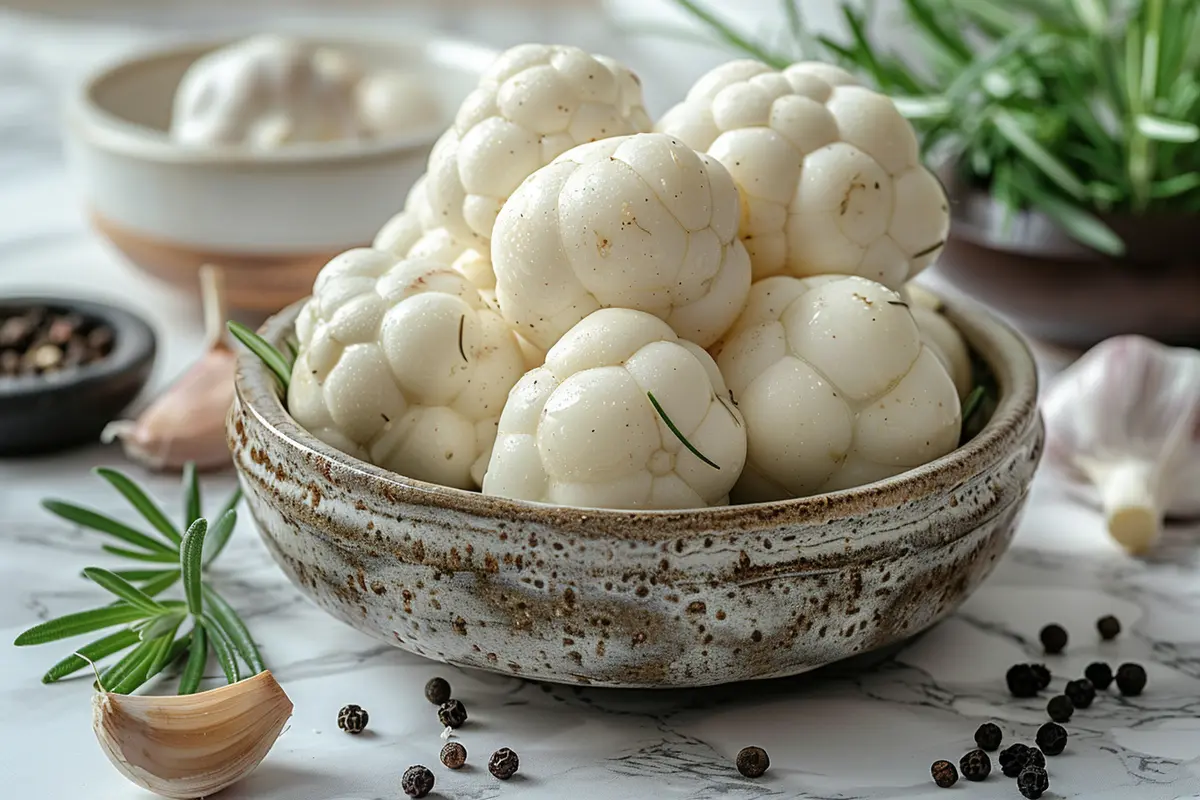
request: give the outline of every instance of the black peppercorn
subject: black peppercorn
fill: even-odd
[[[1115,680],[1119,691],[1126,696],[1136,696],[1141,694],[1147,682],[1147,676],[1143,667],[1133,663],[1121,664],[1116,673]]]
[[[743,748],[736,757],[736,766],[740,774],[747,777],[754,778],[761,777],[770,766],[770,760],[768,754],[760,747],[752,746]]]
[[[1065,649],[1068,639],[1067,631],[1061,626],[1057,624],[1051,624],[1044,627],[1040,633],[1040,639],[1046,653],[1049,654],[1059,654]]]
[[[1087,667],[1084,672],[1085,676],[1093,685],[1095,689],[1102,691],[1108,689],[1112,682],[1114,677],[1111,668],[1107,663],[1101,662],[1094,662]]]
[[[338,714],[337,725],[342,730],[355,735],[360,734],[367,726],[370,717],[366,710],[357,705],[351,704],[342,708]]]
[[[1042,753],[1049,756],[1056,756],[1062,753],[1065,748],[1068,738],[1067,732],[1062,726],[1052,722],[1048,722],[1040,727],[1036,735],[1036,742]]]
[[[408,768],[402,776],[401,787],[406,795],[416,798],[426,797],[433,789],[435,782],[435,777],[429,769],[421,765],[416,765]]]
[[[519,759],[516,753],[508,748],[501,748],[493,753],[488,764],[489,772],[499,780],[509,780],[519,769]]]
[[[1047,705],[1047,713],[1053,721],[1061,723],[1069,721],[1074,711],[1074,706],[1070,698],[1064,695],[1058,695],[1050,699]]]
[[[1039,680],[1029,664],[1018,664],[1009,668],[1006,674],[1006,680],[1009,691],[1014,696],[1020,698],[1035,697],[1039,690]]]
[[[951,762],[944,760],[934,761],[931,767],[931,774],[936,785],[942,788],[950,788],[958,781],[958,773],[956,768]]]
[[[1017,779],[1017,786],[1022,796],[1031,800],[1038,800],[1049,788],[1048,774],[1044,768],[1034,767],[1026,767],[1019,775]]]
[[[1031,748],[1021,743],[1015,743],[999,753],[998,760],[1002,773],[1007,777],[1016,778],[1029,762]]]
[[[461,701],[457,700],[451,700],[439,706],[438,713],[438,718],[441,723],[446,726],[457,729],[463,725],[467,719],[467,711]]]
[[[466,762],[467,752],[464,746],[457,742],[448,742],[442,749],[440,753],[440,759],[443,765],[450,769],[455,770],[462,768]]]
[[[1035,747],[1028,747],[1026,754],[1026,767],[1036,767],[1046,769],[1046,761],[1045,756],[1041,750]]]
[[[980,749],[976,749],[965,754],[960,761],[960,768],[962,776],[969,781],[983,781],[991,772],[991,761],[987,753]]]
[[[1049,685],[1051,681],[1051,671],[1043,664],[1029,664],[1030,668],[1037,678],[1039,690],[1046,689]]]
[[[1115,639],[1121,632],[1121,624],[1115,616],[1107,615],[1097,620],[1097,628],[1100,635],[1103,640],[1108,641]]]
[[[1064,694],[1070,699],[1075,708],[1084,709],[1090,707],[1096,696],[1096,690],[1090,680],[1085,678],[1068,682],[1064,690]]]
[[[425,696],[429,702],[435,705],[440,706],[448,702],[451,698],[451,686],[447,681],[440,677],[435,677],[428,681],[424,690]]]
[[[997,750],[1002,742],[1002,733],[999,727],[993,723],[988,722],[981,725],[977,730],[974,737],[975,741],[980,748],[987,751],[993,751]]]

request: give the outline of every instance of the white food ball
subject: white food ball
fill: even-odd
[[[174,140],[190,145],[207,146],[240,145],[266,150],[296,142],[318,142],[357,138],[368,134],[359,115],[356,92],[363,73],[353,61],[334,49],[276,35],[257,35],[199,57],[188,69],[175,93],[170,133]]]
[[[875,282],[858,277],[824,276],[802,279],[780,276],[754,283],[745,310],[724,340],[714,350],[717,362],[736,399],[747,426],[748,450],[746,466],[733,494],[739,502],[771,501],[853,487],[895,475],[944,455],[957,446],[961,423],[960,401],[955,386],[935,351],[924,344],[909,308],[896,293]]]
[[[721,165],[664,134],[639,134],[603,140],[570,150],[530,176],[508,200],[496,222],[492,253],[498,304],[505,318],[535,345],[546,350],[577,322],[601,307],[623,307],[649,312],[666,321],[680,337],[708,347],[728,329],[744,304],[750,281],[749,255],[736,237],[739,198],[727,171]]]
[[[357,96],[359,110],[364,126],[377,136],[403,133],[428,128],[439,124],[442,118],[442,111],[436,98],[430,90],[428,78],[414,73],[397,70],[383,70],[365,75],[358,87]]]
[[[288,409],[297,422],[327,444],[401,475],[446,486],[469,489],[480,487],[507,394],[526,369],[521,349],[511,330],[464,277],[439,262],[415,259],[398,260],[393,254],[361,247],[337,256],[324,267],[296,323],[299,347],[288,394]]]
[[[512,390],[500,419],[499,432],[484,482],[485,494],[581,507],[643,509],[696,508],[727,504],[729,491],[740,473],[746,456],[746,433],[741,415],[728,399],[728,389],[710,356],[697,345],[681,339],[658,317],[638,311],[614,308],[596,311],[567,332],[547,354],[545,366],[528,372]],[[682,436],[705,458],[696,456],[671,429],[650,399],[651,393]]]
[[[464,242],[474,235],[490,240],[494,221],[506,199],[528,175],[576,145],[614,136],[649,130],[651,123],[642,105],[641,86],[636,76],[627,68],[604,56],[593,56],[577,48],[558,45],[523,44],[506,51],[483,75],[479,85],[464,101],[451,128],[440,138],[430,157],[426,190],[428,202],[439,225]]]
[[[755,280],[782,274],[800,277],[829,273],[856,274],[897,289],[932,262],[940,252],[949,230],[948,203],[940,182],[920,162],[916,134],[889,98],[858,85],[851,75],[832,65],[804,61],[779,72],[757,61],[738,60],[724,64],[698,80],[684,101],[665,114],[655,127],[716,158],[729,170],[742,195],[743,209],[739,234],[751,255]]]
[[[920,303],[910,303],[911,310],[918,327],[922,341],[939,357],[953,381],[960,398],[964,399],[973,387],[971,362],[968,348],[962,336],[955,326],[942,314]]]

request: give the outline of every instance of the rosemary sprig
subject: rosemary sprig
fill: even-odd
[[[98,567],[83,568],[82,575],[114,596],[114,603],[49,620],[24,631],[15,641],[16,646],[33,646],[119,626],[124,626],[82,646],[47,670],[41,681],[51,684],[107,657],[124,653],[98,677],[99,684],[111,692],[131,693],[185,655],[187,659],[178,689],[181,695],[197,691],[210,650],[231,682],[243,675],[239,659],[255,674],[266,667],[245,623],[205,577],[205,571],[220,554],[235,529],[240,488],[222,506],[211,529],[202,513],[202,495],[194,464],[184,469],[183,488],[185,530],[182,536],[160,507],[128,477],[112,469],[100,468],[95,472],[119,491],[157,533],[144,532],[92,510],[60,500],[46,499],[42,507],[64,520],[120,540],[136,549],[129,550],[103,545],[104,551],[136,561],[151,561],[164,565],[160,568],[111,570]],[[184,599],[158,600],[158,596],[182,580]],[[191,624],[183,634],[178,632],[190,619]]]
[[[648,398],[656,411],[670,430],[688,450],[705,464],[715,469],[720,470],[720,466],[703,455],[699,450],[694,447],[676,426],[667,414],[652,392],[647,392]]]
[[[291,370],[294,356],[290,359],[284,356],[281,352],[251,329],[235,321],[227,321],[227,328],[232,335],[262,361],[275,375],[286,395],[290,384]]]

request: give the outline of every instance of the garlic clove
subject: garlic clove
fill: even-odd
[[[1111,535],[1132,553],[1145,552],[1158,540],[1165,515],[1196,513],[1200,508],[1200,485],[1188,478],[1200,474],[1200,352],[1185,348],[1170,348],[1138,335],[1113,337],[1095,347],[1066,369],[1047,393],[1042,406],[1047,426],[1047,460],[1073,482],[1088,486],[1098,494]]]
[[[293,704],[268,670],[244,681],[197,694],[177,696],[140,696],[97,693],[93,700],[93,728],[103,751],[116,768],[137,785],[163,797],[185,800],[210,796],[246,777],[254,770],[271,749],[292,712]]]

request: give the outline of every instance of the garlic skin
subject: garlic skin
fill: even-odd
[[[196,694],[176,696],[141,696],[98,693],[93,697],[93,729],[106,756],[121,773],[138,786],[163,797],[187,800],[211,796],[248,776],[269,752],[293,711],[293,704],[268,670],[256,676],[231,685]]]
[[[1042,402],[1047,427],[1047,460],[1070,479],[1093,486],[1100,498],[1110,534],[1131,553],[1143,553],[1158,541],[1165,515],[1200,515],[1200,352],[1191,349],[1167,347],[1145,337],[1128,335],[1110,338],[1088,351],[1061,374]]]

